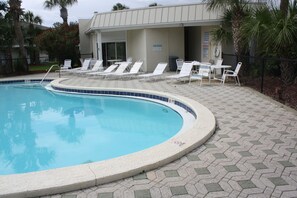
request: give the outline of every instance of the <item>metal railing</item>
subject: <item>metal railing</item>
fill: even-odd
[[[54,66],[55,67],[59,67],[59,65],[55,64],[53,65],[52,65],[44,76],[40,82],[41,86],[43,82]],[[59,71],[59,79],[60,77],[60,69]]]

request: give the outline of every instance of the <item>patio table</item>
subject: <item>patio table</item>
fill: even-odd
[[[196,72],[198,72],[199,68],[199,66],[211,66],[211,63],[207,62],[203,62],[193,61],[193,69],[194,67],[193,71]]]
[[[216,75],[216,69],[223,69],[223,70],[222,74],[226,71],[225,70],[225,69],[230,68],[231,68],[231,65],[210,65],[211,69],[212,70],[214,75],[213,76],[213,80],[220,80],[221,82],[222,78],[221,78],[217,78]],[[221,74],[221,77],[223,76]]]

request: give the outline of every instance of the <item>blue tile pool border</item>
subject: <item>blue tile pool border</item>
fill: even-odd
[[[43,79],[23,79],[21,80],[0,80],[0,84],[5,84],[20,83],[31,83],[33,82],[38,83]],[[53,80],[51,79],[47,79],[43,80],[43,82],[50,82]]]
[[[121,96],[138,97],[142,98],[158,100],[164,102],[171,102],[180,107],[184,109],[188,112],[192,114],[196,119],[197,117],[197,116],[193,109],[185,104],[179,101],[173,100],[175,101],[172,101],[167,97],[157,95],[153,94],[145,93],[132,92],[128,91],[124,91],[104,90],[95,90],[77,89],[63,88],[55,86],[52,85],[51,87],[55,90],[65,92],[69,92],[82,94],[86,94],[105,95],[112,95]]]

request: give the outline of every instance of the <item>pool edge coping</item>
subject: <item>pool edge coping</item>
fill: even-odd
[[[147,149],[134,153],[116,158],[99,162],[74,166],[31,173],[0,176],[0,197],[28,197],[54,194],[86,188],[114,181],[138,174],[142,172],[151,170],[167,164],[183,156],[204,143],[214,132],[216,124],[215,117],[208,108],[193,100],[182,96],[178,96],[168,93],[149,90],[114,88],[105,88],[109,90],[135,91],[145,93],[156,94],[160,96],[164,96],[176,100],[181,101],[189,106],[195,112],[199,119],[196,119],[191,129],[177,135],[163,143]],[[56,86],[67,89],[79,89],[102,90],[102,87],[91,87],[73,86],[61,84],[67,78],[60,78],[51,82]],[[196,134],[198,130],[200,133]]]

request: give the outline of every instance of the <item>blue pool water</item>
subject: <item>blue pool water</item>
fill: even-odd
[[[66,94],[55,94],[46,90],[42,87],[29,86],[20,84],[0,84],[0,175],[31,172],[87,163],[109,159],[131,153],[148,148],[165,141],[176,134],[182,127],[183,121],[180,115],[172,109],[160,104],[148,101],[138,99],[124,98],[108,96],[93,96]]]

